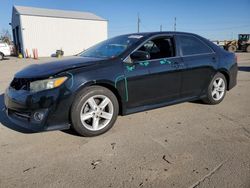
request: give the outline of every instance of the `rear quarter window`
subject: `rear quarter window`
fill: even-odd
[[[178,38],[180,45],[181,51],[183,56],[190,55],[204,54],[209,53],[213,53],[213,52],[210,47],[203,42],[196,38],[191,36],[178,36]]]

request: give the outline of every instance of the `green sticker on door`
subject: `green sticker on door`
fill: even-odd
[[[148,66],[149,65],[149,61],[145,61],[138,63],[142,66]]]
[[[165,59],[161,60],[160,63],[162,65],[167,64],[171,64],[171,61],[169,61]]]
[[[127,71],[130,72],[134,70],[135,69],[135,65],[131,66],[126,66]]]

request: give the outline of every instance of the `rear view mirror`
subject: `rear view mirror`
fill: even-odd
[[[135,61],[139,61],[148,60],[150,59],[150,54],[147,52],[138,50],[138,51],[133,52],[130,56],[131,60]]]

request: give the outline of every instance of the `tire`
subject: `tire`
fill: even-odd
[[[231,52],[236,52],[237,48],[236,46],[232,45],[231,44],[228,48],[228,51]]]
[[[246,52],[250,53],[250,46],[249,44],[246,48]]]
[[[114,124],[117,118],[119,111],[119,105],[116,96],[108,89],[104,87],[98,86],[91,86],[83,90],[78,93],[72,105],[71,112],[71,120],[73,129],[80,135],[88,137],[100,135],[108,131]]]
[[[213,78],[210,83],[207,89],[207,94],[205,99],[202,100],[205,102],[205,103],[213,105],[218,104],[223,100],[226,94],[227,88],[227,81],[225,77],[222,73],[217,73]]]
[[[4,58],[4,54],[0,53],[0,60],[3,60]]]

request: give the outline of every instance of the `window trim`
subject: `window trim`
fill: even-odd
[[[193,35],[181,34],[176,34],[177,40],[177,41],[179,48],[180,56],[183,57],[198,56],[203,55],[216,54],[214,50],[207,44],[203,41],[197,37]],[[187,55],[183,55],[182,49],[181,46],[180,38],[179,37],[182,36],[186,36],[191,38],[192,37],[196,39],[202,43],[206,46],[212,51],[208,53],[200,53]]]
[[[170,59],[175,58],[179,58],[180,56],[178,52],[176,39],[174,34],[159,34],[152,36],[147,39],[139,45],[130,53],[124,58],[123,63],[127,63],[131,64],[133,63],[130,59],[130,55],[136,51],[140,48],[146,43],[151,40],[155,38],[162,37],[172,37],[174,42],[174,44],[175,56],[173,57],[166,57],[166,60],[167,59],[172,58]],[[163,59],[165,59],[165,58],[160,58],[156,59],[151,59],[146,61],[155,61]]]

